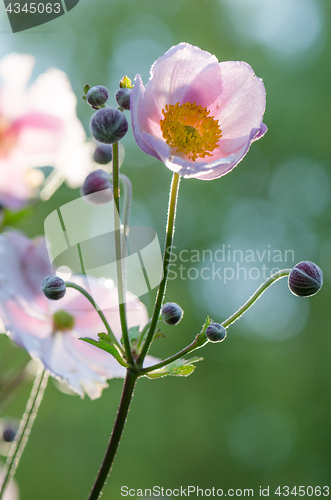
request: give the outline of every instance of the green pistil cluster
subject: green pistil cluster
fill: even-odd
[[[54,331],[59,331],[57,330],[63,331],[72,330],[74,326],[75,322],[75,319],[71,314],[64,310],[59,310],[54,313],[53,317],[53,321]]]

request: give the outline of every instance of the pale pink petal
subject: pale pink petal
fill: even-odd
[[[136,141],[138,145],[145,153],[155,157],[160,160],[162,159],[157,155],[156,151],[147,144],[143,137],[143,132],[153,135],[161,135],[159,125],[148,117],[144,110],[142,103],[144,97],[145,91],[140,75],[137,74],[131,98],[131,113],[133,133]]]
[[[48,310],[47,301],[37,283],[40,279],[40,285],[43,278],[51,273],[51,269],[44,239],[33,242],[20,233],[14,232],[10,232],[5,235],[0,235],[0,300],[2,303],[10,298],[14,298],[26,309],[32,304],[35,311],[41,314]]]
[[[6,488],[3,496],[3,500],[19,500],[19,490],[17,484],[17,482],[13,479],[11,479],[8,484]],[[0,490],[3,483],[3,478],[4,480],[3,473],[3,467],[1,463],[0,465]]]
[[[264,84],[261,79],[257,77],[251,67],[246,63],[237,61],[233,62],[220,62],[220,66],[222,77],[222,91],[217,101],[210,109],[210,114],[218,119],[222,132],[221,144],[222,140],[239,138],[249,136],[252,130],[260,127],[265,109],[266,101]]]
[[[13,53],[6,56],[0,61],[0,75],[2,82],[0,96],[0,115],[8,118],[13,119],[26,112],[26,98],[25,89],[31,76],[34,64],[34,60],[33,56],[26,54],[22,55],[22,54]]]
[[[203,75],[199,82],[199,77],[207,68],[206,77],[214,75],[213,66],[215,67],[215,71],[219,74],[218,63],[216,57],[205,51],[186,43],[181,43],[167,51],[165,55],[159,58],[153,65],[151,69],[151,78],[147,85],[143,105],[144,111],[153,121],[158,122],[163,118],[162,111],[166,104],[173,104],[185,102],[184,96],[192,94],[195,97],[199,97],[199,100],[211,103],[215,100],[218,94],[213,90],[212,86],[206,86],[206,79]],[[202,89],[209,94],[202,96],[201,93]]]
[[[72,389],[83,397],[85,391],[92,400],[100,397],[103,389],[108,386],[104,378],[97,374],[89,365],[89,357],[83,361],[78,355],[75,342],[70,334],[66,335],[61,332],[57,332],[45,339],[41,343],[40,356],[46,368],[54,375],[65,381]]]

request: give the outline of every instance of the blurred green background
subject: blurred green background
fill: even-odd
[[[178,259],[180,250],[248,249],[265,254],[264,262],[240,263],[243,268],[288,267],[302,260],[313,260],[323,269],[325,281],[322,291],[310,300],[293,297],[284,279],[274,285],[248,314],[229,329],[225,343],[208,346],[198,353],[205,358],[188,379],[167,378],[156,381],[141,379],[138,383],[126,427],[110,480],[102,499],[121,499],[120,486],[135,488],[195,486],[202,488],[249,488],[270,487],[271,494],[279,486],[331,486],[331,374],[330,300],[331,296],[330,169],[331,62],[330,57],[330,0],[121,0],[81,0],[75,9],[50,23],[18,34],[10,34],[5,12],[1,10],[0,57],[13,51],[34,54],[36,61],[34,77],[53,65],[67,72],[78,101],[77,112],[87,131],[92,110],[80,99],[84,83],[106,85],[113,95],[122,76],[140,73],[146,84],[151,64],[171,46],[185,40],[216,55],[219,60],[245,60],[264,81],[267,92],[267,108],[264,120],[269,129],[265,137],[253,145],[248,155],[231,174],[214,181],[183,180],[181,184],[175,242]],[[117,409],[123,381],[114,379],[97,402],[65,395],[50,382],[17,474],[22,500],[86,499],[102,458]],[[186,278],[169,281],[166,300],[180,303],[186,314],[178,327],[163,327],[166,338],[155,342],[151,353],[163,358],[186,346],[200,329],[207,315],[220,322],[237,309],[262,282],[262,277],[230,280],[203,280],[199,273],[209,263],[183,262]],[[154,227],[162,245],[171,172],[159,162],[141,153],[129,133],[124,140],[126,155],[122,171],[132,179],[134,194],[132,223]],[[20,226],[30,236],[43,233],[43,218],[58,206],[78,196],[80,192],[64,187]],[[294,250],[294,261],[269,264],[267,250]],[[29,385],[5,414],[21,417],[30,389]],[[235,269],[236,261],[215,264]],[[151,311],[153,296],[142,298]],[[0,350],[10,341],[4,336],[0,337]]]

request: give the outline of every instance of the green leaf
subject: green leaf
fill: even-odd
[[[165,366],[161,368],[151,372],[146,373],[146,377],[153,379],[160,378],[166,376],[188,376],[194,371],[195,367],[193,363],[203,360],[203,358],[196,356],[188,360],[181,358],[172,362]]]
[[[83,98],[82,99],[86,101],[87,99],[85,95],[81,97]]]
[[[157,329],[153,337],[153,341],[159,338],[164,338],[167,336],[164,333],[163,334],[159,328],[158,331]]]
[[[206,320],[199,334],[197,334],[196,339],[195,339],[197,343],[197,347],[201,347],[207,343],[208,341],[208,339],[205,333],[205,332],[207,328],[212,322],[208,315],[206,319]]]
[[[128,335],[129,335],[130,342],[134,342],[137,341],[140,336],[139,327],[140,326],[133,326],[135,327],[131,327],[128,331]]]
[[[131,327],[128,331],[128,333],[130,344],[132,347],[136,347],[136,346],[141,334],[141,332],[139,332],[139,326],[133,326],[135,327]],[[124,341],[122,336],[121,340],[121,344],[124,345]]]
[[[85,94],[85,96],[90,88],[91,88],[90,85],[86,84],[85,84],[83,89]]]
[[[2,227],[9,226],[10,226],[14,227],[20,224],[23,220],[25,218],[29,216],[33,213],[33,206],[28,206],[19,211],[15,212],[8,209],[4,209],[3,212],[3,219],[1,225]]]
[[[120,82],[120,88],[127,88],[132,89],[133,87],[131,80],[128,76],[124,76]]]
[[[107,334],[98,334],[101,340],[97,341],[88,337],[82,338],[79,339],[82,340],[103,350],[111,354],[123,367],[127,367],[128,365],[123,359],[116,347],[112,343],[108,341],[108,337],[109,337],[110,340],[112,338]],[[103,338],[107,338],[107,339],[101,339],[101,337]]]

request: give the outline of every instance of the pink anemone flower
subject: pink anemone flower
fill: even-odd
[[[262,121],[265,108],[265,88],[262,80],[255,75],[251,67],[246,62],[218,62],[214,55],[186,43],[182,43],[170,49],[154,63],[151,69],[151,76],[145,88],[139,75],[137,75],[131,97],[131,112],[133,131],[138,146],[146,153],[160,160],[171,170],[186,178],[210,180],[220,177],[231,171],[246,154],[252,142],[263,136],[268,128]]]
[[[67,76],[61,71],[53,68],[38,77],[36,81],[28,86],[34,64],[34,59],[31,55],[10,54],[0,60],[0,201],[3,205],[15,210],[20,209],[33,194],[43,179],[43,173],[33,167],[50,166],[66,171],[68,182],[72,179],[74,184],[78,186],[76,177],[81,163],[74,165],[72,159],[72,153],[84,143],[86,137],[83,127],[76,115],[76,108],[77,100],[71,89]],[[87,173],[83,172],[79,179],[82,183]]]
[[[20,233],[12,232],[0,236],[0,314],[8,334],[16,343],[28,351],[32,358],[40,360],[53,376],[65,382],[76,392],[82,396],[86,393],[92,399],[100,397],[103,389],[108,386],[105,380],[117,377],[125,377],[126,370],[108,353],[79,339],[81,337],[88,337],[98,339],[98,333],[105,332],[105,327],[98,314],[88,300],[76,290],[68,288],[65,296],[57,301],[49,301],[41,291],[41,282],[45,276],[52,274],[44,238],[39,238],[32,241]],[[127,292],[126,300],[128,327],[138,326],[142,328],[148,321],[147,308],[132,294]],[[121,335],[120,319],[117,306],[102,311],[119,341]],[[115,303],[114,294],[118,294],[115,287],[109,289],[97,282],[93,287],[93,296],[97,303],[100,298],[108,297],[110,305]],[[87,289],[87,280],[80,275],[70,279]],[[153,358],[149,357],[146,363],[151,365]]]

